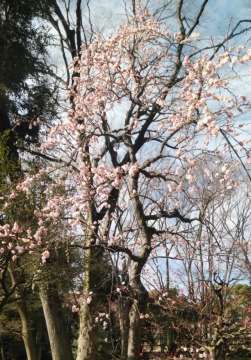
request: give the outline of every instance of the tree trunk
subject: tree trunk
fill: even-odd
[[[41,322],[39,322],[36,327],[36,340],[37,356],[38,360],[41,360],[42,348],[41,344],[42,340],[43,329],[44,331],[45,329],[45,325]]]
[[[141,282],[140,277],[140,272],[143,267],[136,263],[132,266],[132,270],[130,276],[131,279],[130,284],[132,293],[133,301],[130,311],[129,315],[130,323],[128,341],[128,356],[127,360],[138,360],[139,358],[141,346],[141,338],[142,316],[144,316],[147,307],[148,297],[148,293]]]
[[[95,321],[95,317],[97,316],[97,310],[99,287],[101,273],[100,272],[99,265],[103,252],[91,246],[95,243],[94,239],[96,235],[93,231],[92,227],[95,211],[90,201],[89,206],[89,210],[87,218],[87,224],[89,224],[86,229],[85,238],[85,244],[87,248],[84,252],[84,272],[83,295],[83,299],[81,300],[79,314],[80,321],[79,326],[79,332],[77,356],[77,360],[97,360],[98,336],[98,325]]]
[[[86,294],[87,299],[85,299],[82,305],[79,312],[80,320],[80,327],[79,332],[78,345],[77,360],[97,360],[97,350],[98,330],[96,322],[95,324],[95,319],[93,314],[95,306],[94,304],[95,300],[93,299],[92,304],[87,302],[88,294]]]
[[[38,360],[38,358],[35,343],[32,332],[32,324],[30,320],[29,322],[29,318],[25,302],[25,300],[21,298],[21,299],[17,301],[17,308],[20,316],[22,327],[22,337],[24,344],[26,352],[27,360]]]
[[[42,284],[39,287],[39,293],[41,301],[45,319],[48,333],[52,356],[53,360],[73,360],[71,349],[71,345],[69,337],[67,332],[67,328],[64,322],[61,304],[61,302],[56,289],[52,288],[52,285]]]
[[[128,342],[128,360],[138,360],[140,352],[141,342],[141,321],[138,306],[139,304],[137,300],[134,300],[129,316],[130,320],[130,324]]]
[[[78,343],[77,360],[96,360],[97,358],[98,327],[95,321],[95,316],[97,304],[97,294],[92,293],[95,288],[95,281],[97,281],[95,271],[95,253],[93,249],[89,248],[90,249],[85,250],[85,259],[84,270],[85,276],[83,290],[83,300],[79,311],[80,323]],[[89,236],[87,234],[87,241],[89,245],[90,243]]]
[[[121,359],[123,360],[127,360],[128,343],[129,331],[130,323],[129,314],[131,307],[131,300],[127,297],[125,297],[121,296],[118,300],[118,310],[119,322],[121,337]]]
[[[29,318],[29,316],[26,305],[25,294],[22,284],[22,281],[26,281],[22,275],[19,270],[14,264],[9,264],[8,271],[12,282],[12,286],[16,286],[15,295],[17,299],[16,303],[18,312],[21,320],[22,328],[22,338],[24,343],[27,359],[28,360],[38,360],[37,355],[35,341],[32,331],[32,322]]]
[[[2,337],[0,337],[0,348],[1,360],[6,360],[4,349],[2,341]]]
[[[207,346],[207,348],[209,352],[209,360],[216,360],[216,351],[215,346]]]

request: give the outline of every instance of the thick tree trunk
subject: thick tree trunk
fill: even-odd
[[[38,360],[38,355],[36,350],[35,341],[32,332],[32,324],[30,320],[29,322],[29,318],[26,306],[25,301],[24,299],[21,299],[17,301],[17,308],[20,316],[22,327],[22,337],[24,344],[26,352],[27,360]]]
[[[57,292],[52,286],[45,284],[41,284],[39,287],[39,293],[41,301],[45,319],[48,333],[52,356],[53,360],[73,360],[71,349],[71,345],[69,337],[66,329],[67,329],[66,325],[65,325],[62,311],[61,302]]]
[[[95,289],[95,281],[98,282],[98,279],[96,279],[95,268],[95,255],[94,250],[90,248],[85,251],[85,261],[84,270],[85,276],[83,290],[83,300],[79,311],[80,323],[78,343],[77,360],[97,360],[97,350],[98,332],[98,328],[95,319],[97,303],[97,294],[93,294],[93,290]],[[91,235],[87,234],[87,241],[88,245],[91,245],[90,240]]]
[[[139,358],[141,343],[141,321],[138,306],[139,305],[137,300],[134,300],[129,316],[130,318],[130,324],[128,342],[128,360],[138,360]]]
[[[84,272],[83,295],[80,305],[79,316],[80,321],[79,326],[79,332],[77,356],[77,360],[97,360],[98,335],[98,325],[95,321],[95,317],[97,316],[97,310],[100,275],[99,263],[101,254],[98,250],[92,247],[95,242],[93,238],[95,238],[95,234],[92,229],[93,220],[95,211],[92,206],[91,201],[88,206],[90,206],[87,219],[87,223],[89,227],[87,225],[85,236],[85,245],[87,248],[84,253]]]
[[[87,299],[84,300],[79,312],[80,320],[80,325],[78,343],[78,347],[77,360],[97,360],[97,349],[98,333],[97,324],[95,323],[95,319],[93,313],[93,308],[95,307],[94,302],[96,300],[92,300],[94,304],[88,303],[88,296],[86,293]]]

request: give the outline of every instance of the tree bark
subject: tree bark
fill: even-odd
[[[80,320],[80,328],[79,332],[78,345],[77,360],[97,360],[97,347],[98,333],[97,324],[95,323],[95,319],[93,315],[93,308],[95,308],[94,304],[88,303],[87,299],[85,299],[81,307],[79,312]],[[91,300],[94,302],[96,300]]]
[[[27,310],[25,296],[25,291],[23,287],[23,283],[25,280],[24,276],[14,264],[9,264],[8,271],[12,282],[12,286],[16,286],[15,295],[17,299],[16,303],[18,312],[21,320],[22,330],[22,338],[24,343],[27,359],[28,360],[38,360],[35,342],[32,332],[33,328],[31,319],[29,318],[29,314]]]
[[[29,318],[25,302],[25,300],[21,298],[21,299],[17,301],[17,307],[21,321],[22,327],[22,337],[24,344],[26,352],[27,360],[38,360],[38,355],[36,350],[35,341],[32,332],[32,323],[33,322],[29,321]]]
[[[207,346],[207,348],[209,352],[209,359],[212,360],[216,360],[216,351],[215,346]]]
[[[93,249],[89,248],[90,249],[85,250],[85,259],[84,270],[85,276],[83,290],[83,300],[79,310],[80,324],[78,343],[77,360],[97,360],[97,351],[98,329],[97,325],[95,322],[95,315],[97,304],[97,294],[92,293],[95,287],[95,281],[99,281],[95,277],[95,257]],[[87,242],[90,246],[90,240],[91,234],[87,234]]]
[[[127,360],[138,360],[141,348],[141,335],[142,321],[141,317],[145,315],[145,312],[147,307],[148,297],[148,293],[147,291],[141,282],[140,277],[140,273],[143,266],[136,263],[133,264],[130,276],[131,279],[130,284],[132,293],[133,301],[130,311],[129,315],[130,323],[128,341],[128,356]]]
[[[0,336],[0,348],[1,360],[6,360],[5,354],[2,341],[2,339]]]
[[[130,320],[130,324],[128,342],[128,360],[138,360],[139,352],[140,354],[141,338],[141,321],[139,312],[138,307],[139,304],[137,300],[134,300],[129,316]]]
[[[51,350],[53,360],[73,360],[73,356],[71,350],[71,345],[68,333],[67,332],[67,328],[64,322],[62,311],[61,302],[56,289],[52,288],[52,285],[40,284],[39,289],[39,293],[47,328]]]
[[[95,320],[96,314],[97,316],[98,290],[100,273],[97,269],[100,258],[99,250],[92,247],[93,243],[95,243],[94,239],[96,235],[92,229],[93,219],[95,218],[93,206],[90,200],[89,205],[89,210],[87,218],[87,224],[85,236],[85,244],[87,248],[84,252],[84,274],[83,293],[83,297],[80,303],[79,318],[80,318],[79,327],[79,332],[77,356],[77,360],[97,360],[98,335],[98,326]]]
[[[42,348],[41,344],[42,340],[42,335],[44,330],[45,332],[45,325],[40,322],[39,322],[36,327],[36,341],[35,339],[37,351],[37,356],[38,360],[41,360]]]
[[[131,307],[131,301],[132,300],[127,297],[121,296],[118,300],[118,312],[119,322],[121,337],[121,359],[123,360],[127,360],[128,342],[129,333],[130,321],[129,314]]]

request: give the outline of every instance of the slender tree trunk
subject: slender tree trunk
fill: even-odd
[[[127,297],[125,297],[121,296],[118,301],[118,310],[119,322],[121,337],[121,356],[122,360],[127,360],[128,343],[129,331],[130,323],[129,314],[131,307],[131,300]]]
[[[39,289],[39,293],[47,328],[51,350],[53,360],[73,360],[71,349],[71,345],[69,337],[67,331],[67,327],[64,321],[61,304],[61,302],[56,289],[51,286],[53,285],[40,284]]]
[[[1,360],[6,360],[4,349],[2,341],[2,337],[0,337],[0,348]]]
[[[169,258],[169,249],[166,248],[165,251],[166,249],[166,291],[169,291],[170,287],[170,273]]]
[[[15,295],[17,299],[16,303],[18,312],[21,320],[22,328],[22,338],[24,343],[27,359],[28,360],[38,360],[37,355],[34,336],[32,332],[33,328],[31,319],[29,319],[29,314],[27,310],[24,290],[21,283],[25,280],[22,273],[14,264],[10,264],[8,269],[11,280],[13,286],[16,286]]]
[[[42,347],[41,346],[43,330],[45,330],[45,325],[41,322],[39,322],[36,327],[36,341],[35,339],[36,343],[37,353],[38,360],[41,360]]]
[[[38,360],[37,352],[36,350],[35,341],[32,332],[32,323],[33,322],[29,321],[29,318],[25,302],[25,300],[21,298],[21,299],[17,301],[17,307],[21,321],[22,327],[22,337],[24,344],[26,352],[27,360]]]

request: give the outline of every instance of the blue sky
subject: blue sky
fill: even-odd
[[[209,19],[205,20],[209,26],[209,29],[216,34],[219,32],[222,33],[225,31],[229,24],[230,19],[232,19],[234,25],[236,23],[241,19],[251,19],[251,4],[248,0],[209,0],[207,7],[207,14],[209,14]]]
[[[211,0],[212,6],[214,10],[215,8],[215,14],[216,16],[218,12],[218,20],[222,19],[227,18],[232,16],[238,18],[251,16],[251,7],[248,1],[244,0]],[[208,6],[210,7],[210,0]]]
[[[212,35],[216,37],[222,37],[228,30],[230,18],[232,20],[232,24],[236,24],[241,19],[251,19],[251,0],[209,0],[206,7],[206,10],[202,18],[201,23],[200,33],[204,36]],[[123,19],[122,15],[124,12],[124,3],[131,4],[131,0],[91,0],[90,5],[94,14],[93,18],[94,24],[100,23],[100,28],[104,28],[103,27],[112,31],[115,25],[119,23]],[[194,8],[199,6],[204,0],[187,0],[187,9],[186,16],[189,17]],[[162,2],[165,0],[148,0],[149,5],[155,7],[158,2]],[[170,24],[174,24],[174,19],[168,20]],[[174,6],[175,6],[178,1],[179,0],[174,0]],[[238,42],[242,42],[241,38]]]

